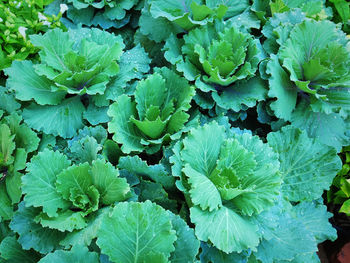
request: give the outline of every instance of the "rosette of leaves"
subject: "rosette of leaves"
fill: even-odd
[[[259,62],[257,42],[250,34],[241,32],[238,28],[225,26],[227,24],[217,21],[192,30],[182,39],[176,39],[174,35],[168,39],[165,47],[166,53],[165,55],[169,62],[176,65],[177,70],[183,73],[186,78],[191,81],[201,78],[205,83],[215,84],[221,86],[227,86],[238,80],[248,79],[254,76]]]
[[[37,150],[39,143],[39,139],[35,132],[22,122],[22,118],[16,113],[6,116],[2,116],[3,113],[0,112],[0,207],[1,205],[0,214],[0,221],[10,220],[13,215],[13,206],[19,202],[22,196],[21,187],[21,179],[22,175],[20,171],[25,169],[28,155]]]
[[[212,243],[216,248],[226,253],[239,252],[248,249],[255,250],[260,241],[261,234],[258,230],[258,226],[254,219],[257,215],[273,206],[280,192],[280,186],[282,181],[279,169],[278,155],[266,144],[257,137],[245,132],[236,133],[232,130],[227,130],[217,122],[213,121],[203,126],[193,129],[186,138],[176,144],[173,149],[174,154],[170,159],[174,176],[178,177],[177,186],[184,194],[190,209],[190,217],[195,226],[195,233],[199,240]]]
[[[117,62],[121,56],[124,45],[121,37],[98,29],[90,29],[80,28],[75,30],[71,29],[67,33],[57,28],[42,35],[34,35],[30,37],[33,44],[40,49],[40,62],[34,64],[30,61],[16,61],[5,72],[9,77],[7,81],[7,87],[15,92],[16,98],[21,101],[34,101],[24,110],[23,115],[25,122],[32,128],[45,133],[66,138],[70,138],[83,126],[82,115],[85,110],[82,100],[89,104],[89,108],[93,107],[98,113],[98,106],[108,105],[109,99],[103,96],[112,80],[119,73],[119,67]]]
[[[268,97],[270,97],[269,107],[275,116],[286,121],[290,121],[296,127],[307,130],[309,137],[319,138],[322,142],[336,148],[339,152],[343,146],[347,145],[346,124],[344,120],[348,116],[350,108],[349,76],[349,42],[344,33],[333,23],[329,21],[315,21],[307,19],[300,21],[300,17],[294,12],[296,21],[292,27],[287,23],[286,29],[280,25],[278,30],[285,35],[277,40],[279,48],[276,54],[271,54],[270,59],[266,66],[266,72],[269,76],[269,86]]]
[[[104,0],[100,1],[86,0],[65,0],[64,3],[68,4],[67,17],[75,24],[82,24],[88,26],[99,26],[104,29],[115,28],[120,28],[124,26],[129,23],[131,16],[130,10],[136,7],[140,0]],[[55,2],[51,5],[58,5]]]
[[[261,56],[258,46],[260,45],[258,40],[254,39],[252,35],[240,31],[237,27],[227,23],[217,21],[213,24],[208,24],[192,30],[180,40],[173,35],[168,39],[164,48],[166,59],[176,66],[177,70],[183,73],[188,80],[194,81],[198,90],[195,100],[202,108],[212,108],[215,102],[221,107],[225,109],[231,109],[237,112],[242,108],[241,104],[259,100],[264,97],[265,89],[263,81],[256,79],[251,83],[245,82],[255,75]],[[235,96],[241,97],[235,100]],[[236,105],[230,105],[231,102]]]
[[[349,42],[346,38],[345,34],[333,23],[329,21],[320,21],[306,20],[297,25],[290,31],[288,39],[282,43],[277,55],[271,55],[271,59],[267,66],[267,72],[272,75],[269,79],[270,85],[270,90],[268,94],[271,98],[277,98],[277,100],[270,105],[277,117],[289,120],[291,119],[291,115],[297,105],[297,99],[309,102],[313,112],[322,112],[328,114],[335,112],[340,112],[345,116],[349,110],[349,102],[350,94],[348,88],[350,84],[350,64]]]
[[[202,26],[212,22],[216,19],[225,19],[240,14],[247,8],[249,4],[246,0],[242,1],[204,0],[198,0],[174,1],[168,0],[164,1],[158,0],[149,0],[145,2],[140,19],[140,29],[141,33],[150,39],[157,42],[165,41],[171,34],[171,33],[176,34],[181,32],[185,33],[194,28]],[[162,25],[159,30],[154,30],[157,26]]]
[[[126,200],[130,193],[130,188],[125,178],[119,178],[119,171],[109,163],[103,160],[96,160],[91,163],[74,164],[64,155],[56,151],[46,149],[33,157],[27,165],[27,173],[22,178],[22,189],[24,198],[10,225],[11,229],[19,234],[18,241],[24,249],[32,248],[41,253],[46,253],[60,247],[59,243],[75,245],[74,240],[89,233],[89,237],[83,238],[88,246],[94,237],[91,233],[100,215],[111,205],[117,202]],[[48,239],[47,243],[42,241]]]
[[[138,82],[134,96],[122,95],[111,105],[108,111],[108,115],[112,118],[108,125],[108,132],[114,133],[113,138],[117,143],[122,144],[121,150],[125,153],[146,151],[151,154],[157,152],[163,144],[175,139],[179,138],[186,122],[189,120],[190,115],[186,112],[190,107],[190,103],[194,94],[194,87],[189,85],[188,81],[167,68],[157,68],[155,72],[146,79]]]
[[[31,34],[36,34],[40,32],[46,32],[48,29],[58,27],[63,27],[59,20],[60,14],[56,17],[43,14],[45,5],[49,4],[50,0],[39,1],[29,0],[23,0],[19,1],[11,0],[0,0],[0,70],[9,67],[14,60],[24,60],[30,55],[36,54],[39,50],[30,41],[27,37]]]

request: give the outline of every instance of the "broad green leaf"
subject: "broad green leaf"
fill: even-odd
[[[5,70],[5,72],[9,77],[7,81],[7,85],[10,89],[16,91],[15,95],[18,100],[25,101],[29,101],[33,99],[40,105],[56,105],[60,103],[64,97],[66,93],[62,91],[53,91],[54,83],[45,77],[43,76],[39,76],[34,70],[33,65],[31,61],[14,61],[11,67]],[[20,78],[17,76],[21,76]]]
[[[259,243],[260,235],[257,227],[249,218],[241,216],[232,209],[228,207],[224,206],[215,211],[210,212],[201,210],[201,209],[195,206],[190,209],[191,220],[195,225],[195,232],[198,239],[205,242],[209,240],[216,247],[226,253],[236,252],[240,253],[242,250],[251,249],[255,249]]]
[[[22,177],[22,190],[25,195],[24,199],[27,206],[42,207],[43,211],[50,216],[57,216],[57,210],[59,209],[66,208],[68,204],[56,190],[56,185],[57,175],[68,167],[69,167],[71,163],[66,156],[60,153],[45,149],[45,150],[32,158],[30,163],[27,164],[27,171],[29,172]]]
[[[291,261],[299,254],[311,253],[317,250],[317,243],[311,232],[308,231],[303,224],[301,217],[299,220],[292,218],[288,211],[284,211],[277,214],[277,219],[271,221],[268,213],[261,220],[263,224],[270,224],[271,229],[265,230],[264,232],[266,236],[268,232],[268,238],[262,240],[255,255],[261,262],[272,263],[281,260]]]
[[[189,192],[191,196],[191,200],[194,205],[199,205],[203,211],[204,210],[209,209],[209,211],[216,210],[222,206],[222,203],[219,191],[211,180],[206,176],[200,173],[193,169],[190,165],[186,164],[186,166],[182,170],[188,178],[188,181],[191,186],[191,190]]]
[[[82,128],[83,124],[82,118],[82,114],[85,109],[81,102],[79,97],[73,97],[63,101],[61,104],[54,106],[43,106],[32,104],[26,108],[23,112],[23,117],[28,126],[38,131],[42,131],[47,134],[51,134],[56,136],[60,136],[64,138],[69,138],[73,137],[76,133],[78,129]]]
[[[61,247],[58,244],[60,240],[64,238],[65,234],[57,230],[53,230],[48,228],[44,228],[39,224],[34,222],[34,218],[40,213],[40,209],[32,207],[26,207],[24,202],[21,202],[10,224],[10,228],[14,231],[19,235],[18,241],[25,250],[33,249],[43,254],[48,253]]]
[[[328,239],[334,241],[337,237],[337,231],[333,227],[329,221],[329,218],[333,216],[331,213],[327,212],[327,207],[321,204],[317,204],[314,202],[300,202],[294,209],[295,213],[295,217],[300,219],[308,231],[309,231],[313,234],[315,238],[317,243],[320,243]]]
[[[174,230],[176,231],[177,239],[174,244],[175,248],[175,251],[171,253],[170,262],[173,263],[193,263],[195,260],[198,253],[200,243],[196,237],[193,230],[186,223],[181,217],[172,213],[169,213]]]
[[[110,119],[107,114],[108,108],[109,107],[97,107],[93,104],[89,104],[89,105],[86,111],[84,111],[83,116],[91,125],[97,125],[101,123],[107,123]]]
[[[225,109],[229,110],[229,109],[237,112],[241,110],[245,106],[250,108],[255,106],[258,101],[264,100],[267,94],[266,83],[260,78],[256,77],[246,81],[238,82],[231,86],[229,86],[223,91],[221,95],[215,92],[212,93],[212,96],[217,105]]]
[[[70,38],[69,40],[69,35],[65,33],[59,29],[55,29],[50,31],[43,35],[32,35],[30,38],[31,42],[36,46],[41,48],[40,54],[41,60],[51,67],[60,71],[64,71],[67,70],[67,66],[64,61],[64,55],[68,53],[71,50],[74,43]]]
[[[176,233],[172,228],[171,220],[166,211],[151,202],[148,201],[143,203],[136,203],[132,202],[126,203],[120,203],[116,205],[112,212],[103,218],[100,229],[98,233],[97,245],[101,248],[101,252],[109,257],[112,261],[119,262],[140,262],[138,263],[146,262],[147,257],[154,253],[158,254],[162,254],[167,258],[175,249],[173,245],[176,239]]]
[[[11,203],[14,204],[19,203],[22,196],[22,193],[21,188],[22,182],[21,180],[22,174],[18,172],[13,172],[13,173],[6,177],[5,181],[7,193],[11,200]]]
[[[137,129],[134,125],[130,120],[130,116],[136,116],[136,110],[135,103],[131,101],[131,98],[126,95],[121,95],[116,102],[111,105],[108,111],[108,116],[112,117],[112,121],[108,123],[108,130],[110,133],[114,133],[113,138],[117,143],[123,144],[121,148],[123,152],[127,154],[133,151],[141,152],[144,149],[140,141],[141,136]]]
[[[40,213],[35,219],[36,222],[41,224],[43,227],[47,227],[51,229],[56,229],[62,232],[69,231],[67,232],[71,232],[74,230],[79,229],[83,229],[86,225],[85,219],[84,218],[84,214],[81,212],[74,212],[70,210],[66,210],[65,212],[60,212],[57,217],[49,217],[45,214],[44,213]]]
[[[283,177],[282,191],[285,196],[291,201],[297,202],[302,201],[311,201],[319,198],[326,189],[328,189],[337,173],[341,168],[341,161],[334,148],[327,146],[314,139],[310,139],[305,131],[302,131],[291,126],[286,126],[280,131],[268,134],[267,138],[270,145],[279,156],[281,167],[280,169]]]
[[[11,219],[13,215],[13,207],[11,203],[11,200],[7,194],[5,186],[2,182],[0,185],[0,222]]]
[[[82,260],[87,263],[95,263],[99,262],[98,255],[96,252],[89,252],[89,250],[87,247],[80,245],[76,245],[78,246],[73,246],[71,250],[70,251],[60,250],[56,250],[55,252],[48,254],[39,261],[39,263],[53,263],[57,262],[68,263],[73,263],[78,262]]]
[[[166,97],[166,92],[165,79],[159,74],[153,74],[145,80],[141,80],[138,84],[135,93],[135,97],[136,107],[138,112],[138,116],[141,120],[145,118],[147,109],[151,106],[161,107],[165,101]]]
[[[307,133],[310,138],[315,138],[319,140],[324,144],[334,147],[339,153],[342,147],[348,145],[348,138],[346,135],[347,129],[346,124],[342,117],[335,113],[327,114],[319,112],[313,112],[310,107],[308,103],[300,103],[295,111],[292,115],[291,122],[292,125],[300,129],[306,130]]]
[[[2,259],[7,260],[6,262],[16,263],[20,263],[24,262],[29,263],[37,263],[40,258],[39,254],[33,253],[33,251],[24,250],[21,246],[17,241],[15,236],[8,236],[2,240],[0,244],[0,255]]]
[[[289,77],[278,61],[278,57],[274,55],[271,55],[271,59],[267,65],[267,73],[271,75],[269,79],[270,91],[269,89],[268,96],[273,98],[277,98],[277,100],[271,103],[270,107],[275,113],[277,117],[287,120],[291,119],[291,114],[295,108],[296,104],[297,94],[297,89],[293,83],[289,79]]]
[[[219,125],[214,121],[199,128],[191,130],[190,134],[183,140],[184,149],[182,150],[181,155],[182,159],[186,161],[193,169],[202,174],[208,177],[214,169],[219,155],[222,143],[226,136],[225,135],[224,127]]]
[[[96,238],[97,237],[97,233],[100,227],[101,221],[105,214],[109,212],[110,207],[105,207],[107,208],[101,208],[95,213],[88,216],[90,217],[85,217],[87,222],[87,224],[83,229],[79,230],[74,230],[71,232],[66,234],[66,236],[60,241],[60,245],[61,245],[67,248],[67,247],[79,245],[83,245],[88,246],[91,244],[92,240]]]
[[[112,204],[116,202],[124,201],[126,199],[127,195],[130,191],[130,188],[125,178],[118,178],[120,172],[109,163],[101,160],[97,160],[92,163],[91,172],[92,177],[92,181],[94,185],[98,190],[101,196],[101,200],[103,204],[108,205]]]
[[[150,67],[151,60],[148,55],[140,45],[139,45],[123,53],[121,57],[119,62],[120,70],[116,77],[107,88],[105,94],[97,97],[95,101],[96,102],[103,98],[106,98],[115,102],[119,95],[123,95],[128,82],[134,79],[142,79],[143,75],[149,71]]]

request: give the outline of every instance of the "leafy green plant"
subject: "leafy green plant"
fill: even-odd
[[[179,138],[184,127],[190,116],[186,112],[190,107],[190,102],[194,94],[194,87],[189,85],[186,80],[167,68],[155,69],[155,73],[146,79],[139,82],[134,93],[134,101],[128,95],[121,95],[110,107],[108,113],[112,120],[109,124],[109,132],[114,133],[113,139],[119,143],[123,144],[122,151],[126,153],[133,151],[141,152],[144,150],[151,154],[158,151],[163,143]]]

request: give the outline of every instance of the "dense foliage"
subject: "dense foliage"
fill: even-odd
[[[254,263],[319,262],[317,251],[319,242],[337,239],[337,233],[328,220],[333,216],[328,212],[322,196],[328,189],[328,201],[341,206],[340,212],[350,214],[349,152],[350,136],[350,27],[350,4],[344,0],[273,0],[99,0],[0,1],[0,189],[0,262],[20,263],[24,262],[153,263],[232,263]]]

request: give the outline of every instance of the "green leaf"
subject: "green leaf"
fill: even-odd
[[[220,194],[218,190],[214,184],[209,178],[193,169],[191,167],[188,163],[182,170],[188,178],[188,181],[191,186],[191,190],[189,192],[191,196],[191,200],[194,205],[199,205],[203,211],[208,208],[210,212],[211,211],[216,210],[222,206]],[[207,194],[203,195],[204,191]]]
[[[81,102],[79,97],[74,97],[65,100],[60,104],[56,106],[43,106],[32,104],[26,108],[23,112],[23,117],[28,126],[38,131],[42,131],[47,134],[51,134],[56,136],[60,136],[64,138],[71,138],[76,134],[77,130],[83,127],[82,114],[85,109]]]
[[[219,125],[214,121],[208,124],[196,129],[191,130],[190,134],[183,140],[184,149],[182,150],[181,155],[182,159],[186,161],[193,169],[202,174],[206,176],[209,176],[216,166],[216,163],[220,152],[221,146],[225,138],[225,132],[224,127]]]
[[[257,252],[254,253],[257,259],[265,263],[272,263],[281,260],[292,261],[297,255],[311,253],[317,251],[317,243],[312,233],[306,229],[302,222],[303,222],[303,218],[297,219],[292,217],[289,212],[291,208],[285,208],[281,210],[272,210],[264,214],[260,220],[265,227],[264,230],[264,238],[258,248]]]
[[[232,110],[238,112],[246,106],[250,108],[255,106],[258,101],[264,100],[267,94],[266,83],[260,78],[256,77],[246,81],[238,82],[233,85],[228,87],[219,95],[218,93],[214,92],[212,94],[213,99],[214,99],[218,106],[228,110]]]
[[[136,110],[135,103],[131,101],[131,98],[126,95],[121,95],[116,102],[111,105],[108,111],[108,116],[112,117],[112,121],[108,123],[108,130],[110,133],[114,133],[113,138],[117,143],[123,144],[121,148],[123,152],[127,154],[133,151],[141,152],[144,147],[140,142],[141,136],[134,125],[130,120],[130,116],[136,116]]]
[[[34,71],[33,65],[31,61],[14,61],[11,67],[5,70],[5,72],[9,77],[7,81],[7,85],[10,89],[15,91],[16,98],[22,101],[29,101],[33,99],[40,105],[56,105],[60,103],[64,97],[66,93],[63,91],[52,91],[53,86],[54,88],[54,83],[45,77],[39,75]],[[22,78],[18,78],[19,75]]]
[[[15,140],[14,142],[15,135],[12,135],[9,127],[5,124],[0,124],[0,147],[1,145],[0,152],[0,168],[5,167],[10,165],[14,162],[14,158],[12,155],[16,147]]]
[[[21,180],[22,174],[18,172],[14,172],[14,173],[8,176],[7,176],[5,180],[7,193],[11,200],[11,202],[12,204],[19,203],[22,196],[22,193],[21,188],[22,182]]]
[[[180,27],[164,18],[160,17],[158,18],[154,18],[149,11],[145,8],[143,8],[141,14],[139,22],[140,28],[141,33],[146,36],[150,39],[158,43],[163,41],[167,39],[170,35],[172,33],[178,33],[182,31]]]
[[[195,260],[198,253],[200,243],[197,239],[194,233],[193,229],[190,228],[183,219],[179,216],[169,212],[173,228],[176,231],[177,239],[174,244],[175,248],[175,251],[171,253],[170,262],[173,263],[193,263]]]
[[[37,263],[40,258],[38,254],[34,253],[33,252],[33,251],[24,250],[21,246],[17,241],[15,236],[8,236],[2,240],[0,246],[0,255],[2,259],[7,260],[6,262],[17,263],[25,262],[28,263]]]
[[[269,81],[270,89],[267,95],[272,98],[277,98],[277,100],[271,103],[270,106],[275,113],[277,117],[282,118],[286,120],[290,120],[291,114],[295,108],[296,104],[297,94],[297,89],[293,83],[289,79],[289,77],[280,64],[277,56],[271,54],[271,59],[267,65],[267,73],[271,75]]]
[[[61,247],[58,244],[61,239],[66,235],[58,230],[53,230],[48,228],[44,228],[39,224],[34,222],[34,218],[40,213],[40,209],[32,207],[25,207],[24,202],[21,202],[10,224],[10,228],[14,231],[18,233],[19,237],[18,241],[25,250],[33,249],[43,254],[48,253]]]
[[[50,216],[57,216],[57,210],[67,207],[68,203],[62,199],[61,195],[57,192],[55,182],[56,184],[57,175],[71,165],[70,161],[68,161],[67,157],[60,153],[45,149],[45,150],[32,158],[30,163],[27,164],[27,171],[29,172],[22,177],[22,190],[25,195],[24,199],[27,206],[42,207],[43,211]]]
[[[101,221],[105,214],[109,212],[110,208],[111,207],[107,207],[105,208],[101,208],[95,213],[88,216],[90,217],[85,217],[87,222],[86,226],[83,229],[79,230],[74,230],[71,232],[66,234],[66,236],[60,241],[60,245],[67,247],[81,245],[89,246],[91,244],[92,240],[96,238],[97,236],[98,229],[100,228]]]
[[[191,221],[196,225],[195,232],[198,239],[205,242],[210,240],[214,246],[226,253],[236,252],[240,253],[241,251],[249,248],[254,249],[259,243],[260,233],[259,235],[257,226],[252,223],[249,218],[243,217],[236,213],[233,209],[223,206],[216,211],[208,212],[210,211],[204,211],[195,206],[190,209]]]
[[[11,203],[11,201],[6,191],[5,184],[0,184],[0,222],[11,219],[13,215],[13,207]]]
[[[90,103],[86,111],[84,111],[83,116],[91,125],[97,125],[101,123],[107,123],[110,119],[107,114],[108,108],[109,107],[96,107],[94,104]]]
[[[85,227],[86,223],[84,218],[84,214],[81,212],[74,212],[70,210],[66,210],[65,212],[60,212],[57,217],[49,217],[45,214],[44,213],[40,213],[35,219],[36,222],[41,224],[43,227],[47,227],[51,229],[56,229],[62,232],[66,231],[71,232],[76,229],[81,229]]]
[[[138,184],[138,189],[140,189],[140,193],[138,196],[138,200],[141,202],[148,200],[161,206],[165,209],[172,211],[177,211],[177,202],[174,200],[170,199],[168,193],[166,192],[161,184],[152,182],[147,180],[142,180],[141,178],[139,186]]]
[[[345,121],[339,115],[334,113],[328,114],[317,112],[313,112],[310,108],[309,103],[300,103],[295,111],[292,116],[291,120],[291,124],[296,127],[305,130],[310,138],[315,138],[319,140],[326,145],[334,147],[340,153],[342,146],[348,145],[348,137],[346,136],[347,128]]]
[[[317,199],[321,196],[324,190],[328,189],[337,173],[341,169],[342,163],[334,148],[327,146],[314,139],[310,139],[305,131],[302,131],[291,126],[281,128],[283,130],[273,133],[269,133],[267,137],[270,146],[279,154],[279,158],[281,165],[281,171],[283,176],[282,193],[291,201],[297,202],[302,201],[309,201]]]
[[[70,39],[68,34],[65,34],[62,30],[58,29],[54,29],[43,35],[31,35],[30,39],[33,45],[41,48],[40,54],[41,60],[51,67],[60,71],[64,71],[66,68],[64,61],[64,55],[68,53],[72,48],[74,42]]]
[[[296,213],[295,217],[300,219],[308,231],[312,233],[315,238],[317,243],[320,243],[328,239],[333,241],[337,239],[337,232],[335,228],[334,229],[329,220],[333,215],[327,211],[327,207],[321,204],[317,204],[314,202],[302,202],[295,206],[295,213]]]
[[[102,253],[107,255],[112,261],[119,262],[146,262],[147,257],[151,254],[162,254],[167,258],[175,249],[173,245],[176,239],[176,233],[172,228],[171,221],[167,212],[160,207],[148,201],[141,203],[136,203],[132,202],[126,203],[120,203],[116,205],[112,212],[103,218],[98,235],[97,243],[100,248]]]
[[[52,253],[48,254],[39,261],[39,263],[52,263],[56,262],[69,263],[73,263],[81,261],[82,259],[87,263],[95,263],[99,262],[98,255],[96,252],[89,252],[89,251],[87,247],[81,245],[77,245],[77,246],[72,247],[70,251],[58,250]]]
[[[340,209],[339,208],[339,212],[344,213],[349,216],[350,214],[350,200],[346,200],[342,205]]]
[[[130,191],[130,188],[125,178],[118,178],[120,172],[109,163],[101,160],[97,160],[92,163],[91,171],[92,179],[94,185],[98,190],[101,196],[101,200],[103,204],[108,205],[112,204],[116,202],[124,201],[126,199],[127,195]]]

